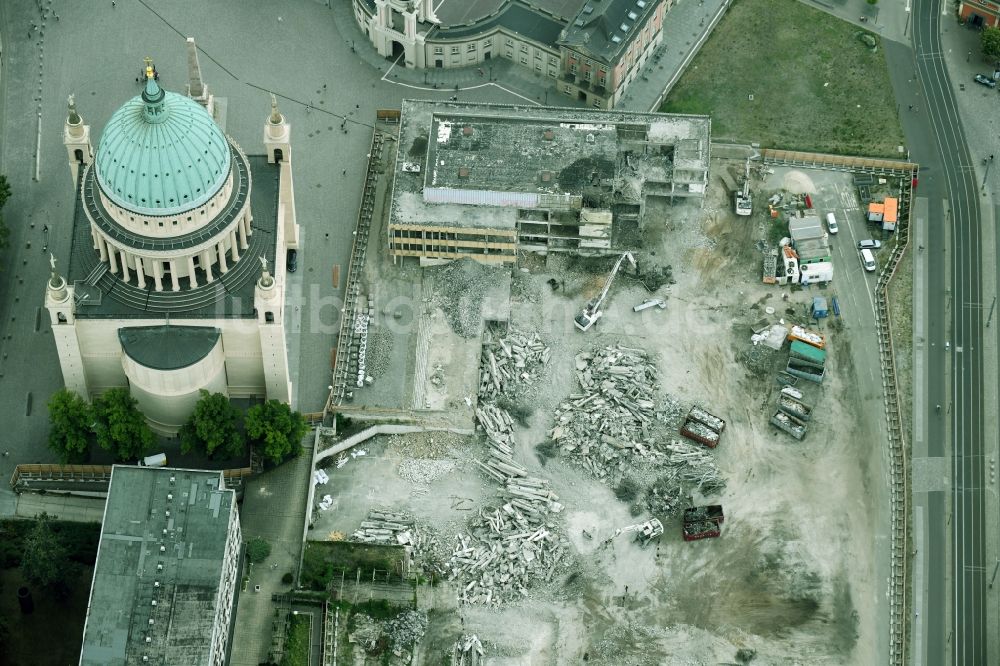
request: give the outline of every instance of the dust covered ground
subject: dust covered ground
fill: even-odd
[[[877,393],[860,390],[852,347],[865,341],[839,317],[808,324],[828,335],[827,380],[820,386],[798,384],[815,410],[806,439],[797,441],[768,425],[778,386],[773,379],[789,354],[752,347],[750,325],[764,318],[804,324],[811,297],[828,292],[796,290],[762,284],[759,242],[766,237],[768,222],[760,212],[748,220],[734,217],[727,197],[714,185],[704,206],[649,206],[645,228],[632,230],[642,273],[671,276],[653,292],[668,305],[635,313],[631,307],[653,296],[633,275],[621,275],[612,288],[602,319],[586,334],[574,329],[573,318],[588,299],[599,292],[612,261],[530,256],[522,259],[510,278],[511,327],[537,333],[552,355],[516,394],[509,407],[516,415],[514,457],[533,477],[546,478],[564,508],[545,524],[571,552],[554,577],[531,584],[521,602],[498,606],[458,602],[464,580],[417,585],[417,604],[430,616],[427,632],[415,652],[415,663],[440,664],[460,636],[474,634],[482,641],[489,664],[875,664],[884,631],[877,605],[885,584],[876,576],[876,516],[882,510]],[[677,517],[664,520],[665,532],[657,544],[642,548],[626,534],[604,544],[616,529],[645,520],[651,514],[638,502],[619,500],[614,488],[622,476],[616,469],[601,481],[548,441],[556,408],[580,389],[576,379],[576,354],[615,343],[647,351],[659,370],[658,399],[678,401],[685,411],[695,402],[728,421],[719,446],[712,453],[728,485],[720,496],[691,496],[693,503],[722,503],[726,516],[720,538],[685,543]],[[354,511],[325,513],[319,533],[351,533],[369,504],[413,512],[416,523],[437,541],[423,556],[430,569],[441,564],[455,544],[455,532],[473,527],[481,507],[497,508],[499,485],[470,462],[487,458],[484,436],[396,435],[391,443],[371,443],[368,459],[329,469],[332,486],[350,490]],[[415,479],[409,467],[413,458],[455,461],[441,473]],[[638,457],[626,472],[645,492],[658,472]],[[680,439],[675,424],[660,424],[652,437]],[[365,484],[348,477],[365,469]],[[441,405],[465,397],[441,395]]]

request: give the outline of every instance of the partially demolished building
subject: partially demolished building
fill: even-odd
[[[612,252],[615,227],[620,224],[643,224],[646,201],[652,196],[670,200],[705,197],[710,151],[710,121],[709,117],[596,110],[407,100],[403,102],[388,232],[389,252],[394,257],[418,257],[423,265],[465,257],[492,264],[513,263],[519,251],[601,254]]]

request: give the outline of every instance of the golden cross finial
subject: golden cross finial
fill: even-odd
[[[146,75],[147,79],[153,79],[154,77],[153,63],[152,58],[148,56],[144,58],[145,68]]]

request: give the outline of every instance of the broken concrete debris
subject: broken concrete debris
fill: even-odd
[[[499,604],[526,596],[528,587],[535,580],[549,581],[568,552],[568,543],[561,535],[554,518],[563,508],[556,494],[549,490],[547,480],[530,476],[527,470],[514,459],[513,419],[505,410],[490,403],[480,403],[476,410],[477,421],[484,428],[490,448],[486,462],[475,461],[481,469],[504,486],[498,493],[504,503],[498,508],[480,508],[479,521],[471,526],[468,534],[460,534],[451,557],[446,566],[451,580],[461,578],[463,585],[459,600],[466,603]]]
[[[413,545],[414,540],[413,531],[414,522],[412,518],[403,513],[372,509],[369,513],[367,520],[361,522],[360,528],[351,535],[351,540],[359,542],[389,545]]]
[[[428,621],[427,613],[421,611],[409,610],[401,613],[387,623],[384,632],[389,636],[392,649],[397,656],[401,655],[404,650],[408,650],[418,643],[426,632]]]
[[[495,339],[494,344],[483,344],[481,364],[481,380],[479,394],[481,400],[487,399],[494,400],[500,396],[511,397],[515,396],[523,384],[532,384],[536,381],[539,368],[547,363],[551,355],[551,351],[534,332],[523,332],[511,329],[505,336]]]
[[[456,465],[455,461],[450,459],[405,459],[399,464],[398,473],[401,478],[414,484],[428,484],[452,472]]]
[[[658,372],[643,350],[616,345],[589,352],[582,352],[576,356],[576,375],[583,393],[573,394],[557,408],[555,414],[556,424],[550,433],[551,439],[559,444],[564,452],[574,454],[597,476],[603,477],[607,471],[591,458],[597,456],[605,463],[619,457],[624,450],[648,456],[653,442],[652,430],[656,416],[655,390]]]
[[[453,644],[451,666],[479,666],[484,663],[484,658],[485,652],[483,645],[478,636],[474,635],[463,635]]]

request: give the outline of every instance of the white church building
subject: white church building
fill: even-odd
[[[154,431],[166,435],[175,434],[190,416],[203,388],[233,397],[290,400],[291,390],[284,323],[285,250],[299,247],[291,169],[290,128],[272,97],[270,113],[264,117],[263,154],[248,154],[220,129],[213,116],[216,101],[202,81],[194,41],[188,39],[189,85],[185,95],[161,89],[151,62],[147,59],[142,93],[124,103],[106,123],[95,154],[89,126],[81,119],[71,95],[63,135],[75,192],[71,256],[64,276],[54,265],[45,296],[66,387],[89,400],[114,387],[128,387]]]

